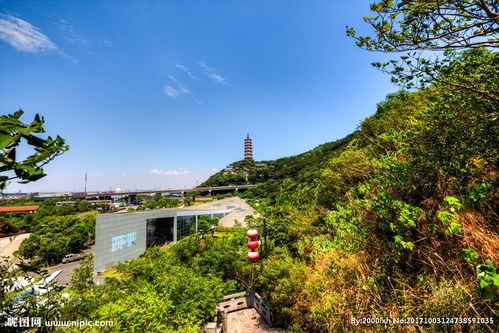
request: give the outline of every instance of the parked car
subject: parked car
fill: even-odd
[[[79,260],[80,260],[84,257],[82,255],[72,254],[67,254],[62,260],[62,262],[63,264]]]

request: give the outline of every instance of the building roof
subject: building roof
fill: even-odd
[[[12,207],[0,207],[0,212],[19,212],[34,211],[38,210],[39,206],[14,206]]]
[[[210,212],[213,213],[226,212],[225,216],[221,218],[218,225],[224,227],[233,227],[236,219],[244,226],[245,224],[245,217],[248,215],[252,215],[255,217],[259,217],[260,215],[257,211],[242,199],[239,197],[229,197],[224,199],[203,203],[198,205],[182,207],[153,209],[144,211],[123,212],[119,214],[151,214],[168,211],[175,214],[190,213],[201,213],[205,214]]]

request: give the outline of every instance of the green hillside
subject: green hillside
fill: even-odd
[[[276,161],[279,176],[244,194],[269,220],[273,254],[264,265],[258,285],[264,295],[269,298],[281,326],[315,332],[335,331],[351,327],[350,318],[375,317],[478,317],[497,318],[499,294],[498,286],[499,244],[497,178],[497,164],[499,141],[497,114],[499,103],[472,93],[459,93],[436,84],[429,88],[415,92],[400,92],[389,96],[379,105],[376,114],[364,120],[358,130],[325,154],[317,153],[317,148],[304,154]],[[474,61],[493,66],[474,67],[469,74],[480,78],[481,86],[498,87],[498,54],[485,51],[471,51],[462,56],[458,63]]]
[[[227,185],[256,184],[272,180],[280,180],[288,178],[305,181],[310,180],[310,177],[317,178],[320,176],[320,168],[325,166],[330,158],[341,151],[352,139],[354,135],[348,135],[347,137],[333,142],[322,144],[311,150],[298,155],[267,161],[249,161],[243,160],[232,163],[231,166],[242,169],[238,174],[224,174],[224,170],[220,171],[201,184],[201,186],[220,186]],[[254,165],[264,163],[266,166],[260,169],[256,168]],[[247,178],[244,171],[248,173]]]
[[[277,324],[288,329],[321,332],[351,329],[351,318],[373,317],[392,318],[423,317],[466,317],[497,318],[499,294],[499,271],[498,183],[499,129],[497,118],[498,101],[471,91],[458,91],[435,81],[430,87],[413,92],[401,91],[390,95],[378,105],[376,113],[362,122],[358,130],[344,139],[322,145],[303,154],[266,162],[273,172],[260,185],[242,194],[268,219],[272,254],[264,263],[256,282],[257,288],[270,301]],[[490,91],[498,91],[499,55],[486,50],[470,50],[455,58],[446,75],[455,78],[463,75],[474,78],[474,85]],[[489,330],[491,325],[472,325],[473,330]],[[207,184],[215,185],[220,173],[207,180]],[[463,324],[448,325],[456,330],[464,329]]]

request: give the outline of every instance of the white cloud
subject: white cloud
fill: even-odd
[[[114,45],[114,43],[110,41],[105,39],[101,39],[99,42],[100,45],[110,47]]]
[[[33,53],[52,51],[56,51],[62,57],[68,59],[72,64],[77,64],[78,60],[70,55],[59,49],[57,45],[49,39],[49,37],[41,32],[38,28],[32,25],[28,22],[13,16],[5,14],[0,14],[0,38],[8,43],[18,51]]]
[[[210,75],[215,81],[222,84],[226,84],[226,82],[225,78],[224,78],[218,74],[214,73]]]
[[[187,74],[191,79],[198,80],[198,78],[193,74],[190,71],[188,67],[180,64],[176,64],[175,67],[181,70]]]
[[[177,80],[174,76],[170,75],[168,76],[179,88],[180,92],[184,93],[185,94],[189,94],[190,92],[184,85]]]
[[[88,176],[97,177],[103,177],[104,175],[103,173],[99,172],[95,172],[93,173],[89,173]]]
[[[228,83],[226,79],[216,72],[216,70],[208,65],[205,61],[202,61],[198,63],[200,67],[202,67],[204,71],[205,74],[210,77],[217,83],[224,85],[227,85]]]
[[[163,93],[169,97],[175,99],[179,96],[181,92],[178,90],[168,85],[167,84],[164,88]]]
[[[190,174],[188,170],[177,169],[179,170],[165,170],[151,169],[153,170],[149,171],[149,174],[154,175],[171,175],[173,176]]]
[[[171,86],[167,84],[164,88],[163,93],[169,97],[176,100],[183,94],[190,94],[190,90],[186,87],[180,82],[172,75],[168,75],[168,78],[174,83],[176,87]]]
[[[211,168],[210,171],[214,172],[218,172],[220,170],[216,168]]]
[[[88,43],[87,39],[86,39],[77,33],[75,28],[66,20],[62,19],[59,20],[59,21],[55,23],[59,29],[63,34],[63,38],[67,41],[72,44],[79,45],[83,45]]]
[[[121,173],[121,176],[125,177],[126,175],[127,177],[127,173]]]
[[[50,40],[48,36],[42,33],[38,28],[23,20],[13,16],[4,14],[0,14],[0,38],[8,43],[16,49],[16,50],[25,52],[34,53],[43,52],[53,50],[58,50],[58,46]]]
[[[78,64],[79,62],[79,60],[71,56],[64,52],[59,50],[59,55],[64,58],[68,59],[72,64]]]

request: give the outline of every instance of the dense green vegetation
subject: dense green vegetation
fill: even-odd
[[[365,317],[470,317],[497,318],[499,294],[499,230],[497,222],[497,166],[499,130],[497,119],[498,102],[470,90],[458,90],[438,81],[428,88],[413,92],[402,91],[388,96],[378,107],[376,114],[364,120],[357,131],[345,139],[322,146],[304,154],[270,162],[275,168],[274,178],[243,194],[268,219],[273,251],[259,276],[258,287],[271,303],[278,326],[295,330],[316,331],[331,331],[351,328],[350,319]],[[464,76],[473,78],[475,86],[491,91],[498,91],[499,58],[496,53],[483,49],[475,49],[452,55],[445,75],[451,78]],[[483,330],[493,326],[482,325]]]
[[[304,181],[317,176],[320,168],[326,164],[328,159],[331,155],[347,145],[353,136],[350,135],[342,139],[336,141],[323,144],[310,151],[294,156],[277,159],[278,160],[257,162],[244,160],[233,163],[232,166],[239,168],[243,170],[247,170],[248,176],[242,171],[235,174],[224,174],[224,170],[217,173],[204,182],[201,186],[218,186],[229,185],[252,184],[258,184],[274,180],[281,180],[287,178]],[[265,167],[259,169],[255,167],[255,163],[264,163]]]
[[[158,193],[153,197],[146,200],[143,205],[137,206],[137,210],[153,209],[160,208],[173,208],[178,206],[179,204],[179,200],[174,199],[164,198]]]
[[[372,317],[497,317],[498,292],[499,234],[497,218],[497,166],[499,129],[497,119],[498,103],[471,92],[457,92],[438,84],[417,92],[400,92],[389,96],[379,105],[376,114],[364,120],[345,147],[331,152],[325,165],[317,165],[318,172],[298,171],[297,176],[269,182],[247,192],[246,196],[254,198],[255,206],[268,217],[274,254],[266,263],[259,280],[259,287],[273,305],[275,317],[282,326],[310,331],[329,331],[351,328],[349,318]],[[465,74],[480,78],[482,87],[497,88],[499,58],[496,53],[484,50],[467,51],[455,60],[455,75]]]
[[[31,234],[28,238],[23,241],[16,254],[25,259],[34,261],[38,263],[47,265],[59,263],[66,254],[73,253],[78,253],[89,245],[95,234],[95,226],[96,212],[89,212],[81,215],[47,216],[40,219],[36,225],[32,225]]]
[[[76,288],[72,288],[75,297],[67,304],[63,311],[64,320],[77,320],[85,317],[91,320],[110,320],[114,321],[113,332],[199,332],[201,324],[212,316],[214,308],[223,295],[238,292],[247,286],[251,275],[250,266],[245,258],[245,234],[236,232],[220,238],[205,237],[201,242],[198,235],[193,235],[168,248],[151,247],[143,257],[121,264],[117,268],[120,278],[109,278],[104,285],[87,284],[89,272],[78,272],[77,277],[74,281]]]
[[[108,205],[105,203],[94,205],[85,200],[76,200],[75,205],[65,204],[58,206],[57,207],[56,202],[63,201],[68,201],[69,199],[63,200],[57,199],[53,199],[35,202],[28,198],[26,199],[20,199],[4,200],[0,201],[0,206],[39,206],[38,210],[32,213],[16,212],[0,214],[0,233],[7,233],[19,231],[23,231],[27,232],[36,231],[39,225],[43,223],[43,219],[47,217],[63,216],[92,211],[100,210],[105,211],[108,209]]]
[[[33,213],[4,213],[0,218],[0,233],[8,234],[19,232],[30,232],[31,236],[24,240],[17,252],[17,256],[31,261],[34,266],[56,264],[67,254],[79,252],[90,244],[94,237],[95,229],[96,209],[102,208],[101,205],[91,205],[87,200],[78,200],[74,206],[68,204],[57,206],[58,199],[52,199],[39,202],[33,202],[28,199],[17,199],[15,200],[3,200],[0,205],[5,206],[22,206],[39,205],[39,209]],[[84,213],[79,215],[76,213]]]
[[[255,161],[241,160],[231,164],[231,167],[235,168],[234,174],[227,172],[223,169],[211,177],[200,185],[201,187],[206,186],[223,186],[230,185],[253,184],[270,179],[272,175],[271,169],[268,165],[258,170],[255,166]]]

